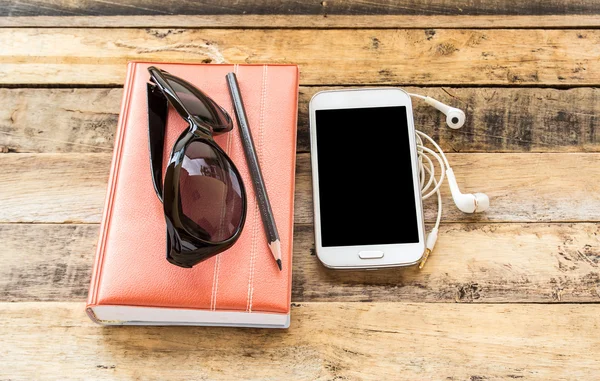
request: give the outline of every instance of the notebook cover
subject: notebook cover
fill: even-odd
[[[294,65],[217,65],[129,62],[125,86],[96,257],[87,304],[87,308],[103,305],[119,305],[288,314],[290,310],[297,116],[298,68]],[[148,121],[146,87],[149,77],[147,69],[152,64],[188,81],[202,90],[235,117],[224,75],[232,71],[237,75],[254,141],[281,241],[283,272],[279,270],[269,250],[237,126],[230,132],[214,138],[231,158],[240,172],[247,191],[247,214],[246,223],[240,238],[232,248],[189,269],[180,268],[167,262],[165,257],[166,231],[163,207],[153,188],[148,147]],[[167,124],[164,164],[175,140],[188,125],[170,106]]]

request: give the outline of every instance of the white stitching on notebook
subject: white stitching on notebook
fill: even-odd
[[[257,225],[256,221],[257,221],[258,204],[256,204],[254,209],[253,218],[253,224],[254,222],[253,228],[251,244],[250,261],[250,269],[248,281],[247,305],[246,310],[251,313],[251,306],[252,290],[254,271],[254,262],[255,252],[256,244],[255,246],[256,239]]]
[[[260,161],[260,155],[262,151],[263,143],[263,132],[265,107],[267,92],[267,82],[268,66],[264,64],[263,69],[263,75],[261,95],[260,116],[259,123],[258,140],[257,157]],[[254,289],[253,285],[254,281],[255,263],[256,250],[258,245],[259,239],[255,238],[253,246],[253,258],[251,270],[251,284],[249,287],[250,294],[249,299],[249,312],[252,312],[253,293]],[[255,237],[256,233],[258,224],[255,223]],[[255,216],[256,216],[258,209],[258,203],[255,212]]]
[[[217,261],[219,256],[215,257],[215,264],[213,268],[213,282],[212,291],[210,295],[210,308],[212,311],[213,307],[213,304],[215,300],[215,281],[217,278]]]
[[[218,287],[218,282],[220,266],[220,257],[221,256],[217,255],[216,260],[216,278],[214,292],[214,304],[212,309],[215,310],[216,310],[217,297]]]
[[[220,254],[216,256],[214,272],[213,277],[213,295],[211,298],[211,310],[216,310],[217,299],[218,287],[219,274],[220,266]],[[227,134],[227,140],[226,153],[229,155],[231,151],[231,135],[235,133],[235,127],[231,132]],[[233,108],[233,103],[230,109],[230,115],[232,119],[232,123],[235,123],[235,114]],[[238,65],[234,63],[233,71],[237,74]]]
[[[246,311],[251,312],[251,292],[253,272],[254,262],[254,246],[256,231],[256,226],[253,226],[250,257],[250,270],[248,279],[248,283],[247,302]],[[256,225],[257,209],[255,208],[253,215],[253,219],[254,225]]]

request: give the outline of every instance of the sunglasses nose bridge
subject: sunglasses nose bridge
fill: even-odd
[[[199,122],[194,116],[190,116],[192,117],[187,121],[189,122],[191,127],[191,131],[195,136],[203,138],[210,138],[214,133],[214,132],[212,127]]]

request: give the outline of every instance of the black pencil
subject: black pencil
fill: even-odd
[[[281,272],[282,269],[281,250],[279,236],[260,167],[251,134],[241,94],[235,73],[228,73],[226,77],[238,125],[241,135],[242,144],[252,179],[263,224],[269,247],[275,260]]]

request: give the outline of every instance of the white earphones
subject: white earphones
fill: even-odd
[[[446,170],[446,174],[452,195],[454,202],[459,210],[465,213],[471,213],[482,212],[488,209],[490,204],[489,198],[485,193],[465,194],[461,193],[456,181],[452,168],[448,167]]]
[[[431,142],[435,147],[443,160],[440,161],[440,165],[445,168],[442,168],[442,180],[444,175],[444,170],[447,177],[453,199],[458,209],[465,213],[475,213],[482,212],[488,209],[490,205],[489,197],[485,193],[466,194],[462,193],[459,188],[453,171],[444,153],[439,145],[426,135],[421,132],[418,132],[428,138],[427,140]],[[446,115],[446,122],[450,128],[457,129],[463,126],[465,121],[465,115],[462,110],[449,106],[437,100],[430,97],[417,94],[409,94],[410,95],[422,99],[427,103],[431,105]]]
[[[437,109],[446,115],[446,122],[450,128],[455,129],[459,129],[464,125],[465,121],[465,113],[461,110],[457,108],[451,107],[432,98],[428,96],[423,98],[425,102],[429,104]]]
[[[435,225],[427,235],[424,254],[419,264],[419,269],[423,268],[436,243],[442,215],[442,200],[440,190],[443,180],[447,177],[453,200],[458,209],[465,213],[473,213],[482,212],[488,209],[490,205],[489,197],[485,193],[464,194],[460,191],[453,171],[441,147],[429,136],[416,129],[416,135],[420,183],[423,201],[435,194],[437,198],[438,208]],[[465,122],[465,115],[462,110],[449,106],[430,97],[409,93],[410,96],[422,99],[446,115],[446,122],[450,128],[457,129],[463,126]],[[438,162],[441,172],[438,178],[436,175],[436,167],[432,158]],[[435,149],[427,148],[424,143],[430,143]]]

